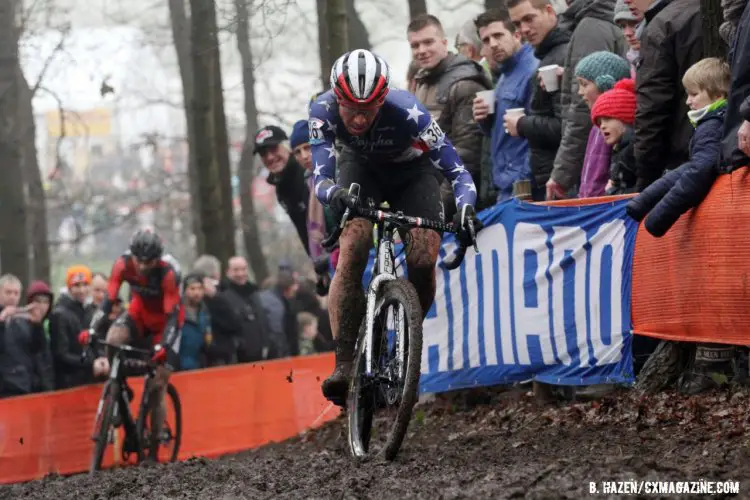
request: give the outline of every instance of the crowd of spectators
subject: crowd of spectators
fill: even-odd
[[[700,0],[570,0],[563,6],[549,0],[507,0],[504,8],[487,11],[463,23],[451,48],[441,21],[435,15],[423,14],[412,19],[404,35],[413,53],[405,86],[424,103],[459,152],[478,189],[480,210],[514,197],[537,201],[639,193],[626,208],[639,221],[646,218],[646,229],[656,236],[664,235],[679,217],[702,201],[719,174],[750,164],[750,55],[750,11],[745,0],[723,1],[724,21],[717,33],[704,34]],[[271,126],[261,130],[256,137],[256,151],[276,179],[287,179],[304,170],[305,190],[279,190],[279,198],[302,235],[297,208],[307,203],[304,241],[319,273],[319,289],[325,289],[328,268],[336,266],[336,254],[327,255],[319,244],[334,223],[309,189],[312,175],[306,120],[295,123],[291,137]],[[685,384],[688,392],[700,391],[712,384],[705,370],[724,369],[734,350],[727,346],[698,345],[693,383]],[[638,336],[633,344],[638,371],[655,347],[654,340]],[[727,58],[705,53],[708,39],[717,40],[719,34],[730,48]],[[440,178],[447,217],[455,209],[449,184]]]
[[[227,262],[223,277],[221,263],[214,256],[204,255],[196,260],[191,271],[182,277],[181,286],[185,316],[179,350],[181,371],[260,361],[332,350],[333,344],[325,303],[314,291],[315,283],[302,277],[284,262],[274,278],[260,287],[249,280],[248,264],[243,257],[234,257]],[[19,279],[9,273],[0,277],[0,398],[70,388],[95,382],[90,357],[83,356],[83,349],[78,340],[81,331],[88,329],[107,292],[107,275],[92,272],[87,266],[76,265],[66,271],[66,285],[57,298],[46,283],[34,281],[24,288]],[[127,306],[127,301],[117,299],[109,316],[100,327],[104,332]]]
[[[723,1],[724,21],[719,32],[731,50],[725,59],[705,56],[703,25],[699,0],[572,0],[562,7],[550,0],[508,0],[504,8],[483,13],[463,23],[451,50],[441,21],[429,13],[413,18],[405,34],[412,51],[406,86],[426,105],[458,150],[478,189],[480,210],[515,197],[538,201],[640,192],[627,206],[628,213],[638,220],[646,219],[646,228],[656,236],[664,235],[680,215],[701,202],[719,174],[750,164],[750,13],[746,0]],[[276,126],[265,126],[254,136],[255,150],[269,173],[268,178],[313,263],[318,281],[303,279],[286,265],[281,265],[272,283],[251,283],[246,259],[236,256],[228,262],[223,276],[221,263],[213,256],[200,256],[182,282],[187,317],[181,350],[183,369],[242,363],[331,350],[333,342],[324,301],[338,253],[325,250],[321,243],[337,221],[316,198],[311,184],[313,171],[307,119],[300,119],[289,133]],[[28,285],[24,307],[20,307],[22,286],[12,275],[0,277],[0,394],[5,396],[73,386],[91,381],[74,338],[105,293],[106,277],[81,268],[69,269],[66,292],[55,302],[49,287],[37,281]],[[700,391],[711,385],[710,370],[724,370],[733,352],[730,346],[698,345],[696,357],[696,378],[689,391]],[[654,348],[653,340],[636,336],[634,352],[637,371]],[[449,184],[440,177],[446,213],[455,210]]]

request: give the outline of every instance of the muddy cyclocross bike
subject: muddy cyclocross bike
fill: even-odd
[[[103,388],[96,412],[93,439],[95,444],[90,466],[90,473],[101,470],[105,451],[108,445],[113,443],[118,428],[123,426],[125,435],[122,447],[122,460],[127,463],[133,453],[139,463],[149,459],[156,461],[175,461],[181,444],[182,424],[181,403],[176,388],[168,383],[165,401],[166,408],[165,419],[155,447],[151,448],[151,398],[156,396],[154,391],[150,390],[158,363],[152,360],[154,353],[163,347],[157,345],[151,350],[141,349],[126,345],[113,345],[98,339],[92,330],[82,332],[78,341],[89,348],[84,351],[86,356],[92,356],[99,346],[107,347],[113,351],[109,376]],[[129,403],[133,398],[134,393],[127,383],[128,377],[145,374],[144,388],[136,420],[132,415]],[[170,413],[170,406],[174,419],[167,418]]]
[[[355,356],[347,400],[348,440],[351,454],[358,458],[381,454],[388,460],[393,460],[401,447],[417,400],[422,356],[422,331],[423,313],[416,290],[410,282],[396,275],[395,235],[400,234],[406,255],[410,246],[410,229],[421,228],[456,234],[457,230],[452,224],[404,215],[400,212],[392,212],[357,206],[346,210],[340,223],[322,245],[329,247],[337,241],[347,221],[356,216],[376,224],[373,231],[376,254],[371,280],[366,291],[366,312],[361,324],[355,349]],[[443,260],[442,266],[450,270],[459,268],[469,245],[459,245],[457,251]],[[352,184],[348,192],[359,201],[359,184]],[[474,249],[478,252],[473,224],[469,228]]]

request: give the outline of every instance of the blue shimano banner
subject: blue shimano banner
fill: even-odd
[[[578,385],[632,382],[631,323],[631,270],[637,223],[625,214],[626,200],[586,206],[551,207],[509,200],[479,214],[486,227],[479,236],[480,255],[470,249],[462,266],[451,272],[438,267],[436,299],[424,323],[421,392],[440,392],[472,387],[497,385],[533,379],[551,384]],[[456,249],[455,236],[444,237],[440,258]],[[372,268],[372,257],[363,282],[368,284]]]

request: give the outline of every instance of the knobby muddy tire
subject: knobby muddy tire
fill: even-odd
[[[401,400],[396,417],[382,451],[384,458],[389,461],[394,459],[399,451],[412,417],[413,409],[417,401],[421,366],[422,348],[422,326],[423,316],[417,292],[409,281],[401,278],[385,283],[378,298],[379,303],[387,304],[392,301],[401,304],[404,308],[404,317],[406,321],[405,332],[408,344],[405,376]],[[358,374],[363,363],[364,350],[363,346],[364,328],[361,328],[354,365],[354,372],[350,386],[348,419],[350,446],[353,432],[352,423],[356,423],[356,412],[352,411],[358,400],[359,378]]]
[[[119,392],[119,384],[115,382],[107,382],[103,390],[102,401],[101,418],[99,422],[99,428],[95,430],[95,445],[90,466],[90,473],[92,474],[100,470],[105,451],[108,445],[109,432],[111,425],[112,415]]]
[[[176,388],[170,383],[167,384],[166,398],[172,400],[172,405],[174,409],[175,419],[175,427],[173,431],[174,447],[168,461],[176,462],[181,444],[182,432],[182,416],[181,401]],[[138,457],[138,463],[142,462],[150,453],[151,414],[148,408],[143,408],[140,412],[136,427],[136,434],[140,442]],[[165,412],[165,422],[166,418],[168,412]],[[156,460],[158,463],[158,450]]]
[[[181,443],[182,431],[182,420],[181,401],[176,388],[169,382],[167,389],[167,397],[172,399],[175,416],[175,426],[173,439],[175,443],[174,448],[170,457],[169,461],[173,462],[177,460],[178,455]]]

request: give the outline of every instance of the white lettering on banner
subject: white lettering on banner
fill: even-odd
[[[469,310],[468,319],[468,353],[469,367],[472,368],[481,366],[480,357],[478,314],[478,310],[472,307],[470,299],[468,304],[464,304],[462,296],[461,301],[464,307],[464,311]],[[465,269],[466,276],[477,276],[476,258],[471,258],[466,260]]]
[[[600,355],[599,364],[607,364],[614,363],[620,360],[622,356],[621,346],[623,339],[623,333],[619,327],[622,323],[622,311],[620,306],[622,298],[622,270],[624,258],[624,245],[615,246],[608,244],[608,241],[623,241],[627,230],[623,220],[617,220],[603,224],[591,240],[592,250],[591,277],[589,281],[591,288],[590,292],[591,300],[595,302],[596,307],[591,307],[591,334],[592,342],[596,342],[600,347],[599,351]],[[609,298],[610,310],[608,329],[611,337],[609,344],[605,344],[602,335],[601,322],[601,275],[604,251],[609,247],[612,254],[611,258]]]
[[[514,226],[512,251],[505,225],[491,224],[480,234],[479,245],[483,251],[478,258],[471,248],[467,253],[463,271],[439,271],[434,312],[425,320],[422,372],[429,373],[429,352],[431,347],[439,353],[437,371],[461,370],[468,355],[467,365],[471,367],[496,365],[499,361],[505,365],[558,364],[571,365],[576,359],[582,367],[615,363],[622,359],[622,274],[625,257],[626,224],[620,219],[601,225],[591,238],[581,227],[553,226],[549,231],[540,225],[521,221]],[[532,356],[532,345],[538,345],[539,352]],[[445,279],[449,279],[448,294],[445,290]],[[464,304],[463,287],[469,300]],[[450,254],[456,246],[444,249]],[[481,266],[481,285],[477,275]],[[501,354],[498,359],[498,336]],[[483,309],[480,317],[479,300]]]
[[[483,268],[497,272],[499,298],[493,294],[485,296],[485,307],[490,308],[494,306],[499,308],[500,324],[490,323],[491,329],[485,328],[485,340],[494,333],[498,326],[501,332],[511,332],[511,308],[510,265],[510,253],[508,248],[509,240],[505,226],[498,224],[485,229],[488,233],[487,239],[498,242],[496,255],[498,265],[497,270],[493,268],[491,260],[483,256]],[[510,335],[501,335],[502,363],[508,365],[516,364],[513,349],[513,340]],[[493,279],[492,274],[488,274],[487,279]]]
[[[514,324],[515,342],[518,354],[518,364],[525,365],[532,365],[529,353],[528,344],[529,337],[537,337],[540,346],[543,360],[545,365],[551,365],[555,364],[554,354],[552,348],[549,324],[548,282],[545,275],[547,267],[544,263],[549,261],[548,250],[546,246],[547,233],[541,226],[527,223],[518,223],[514,232],[513,255],[514,286],[513,291],[515,319]],[[525,264],[527,256],[532,256],[536,262],[534,276],[529,277],[534,280],[529,283],[523,283],[526,279]],[[525,305],[527,295],[535,293],[536,297],[530,297],[536,305],[530,306]]]
[[[552,239],[553,255],[553,262],[550,268],[550,273],[553,277],[553,306],[554,332],[565,341],[563,334],[566,330],[565,326],[564,303],[564,271],[569,268],[571,264],[575,263],[574,291],[573,298],[574,302],[575,322],[577,344],[580,355],[580,366],[586,367],[590,364],[587,338],[586,297],[586,271],[588,256],[585,247],[587,240],[585,231],[578,227],[554,227]],[[571,365],[571,357],[566,345],[562,345],[562,349],[558,345],[558,356],[563,364]],[[565,262],[566,252],[570,252],[570,260]]]
[[[495,252],[494,255],[490,255],[488,265],[483,267],[483,326],[483,338],[485,349],[485,361],[486,365],[498,365],[496,338],[494,334],[496,328],[495,323],[497,306],[497,302],[493,302],[492,298],[496,296],[494,289],[494,281],[493,276],[499,275],[499,270],[495,267],[500,265],[497,258],[497,254]],[[509,331],[510,319],[509,314],[503,314],[501,320],[508,324],[505,326],[497,325],[502,329],[507,328]],[[501,294],[503,295],[497,300],[501,301],[506,294]],[[505,234],[504,228],[502,233]]]
[[[422,369],[427,371],[429,364],[429,349],[425,346],[437,346],[438,352],[445,353],[449,351],[449,335],[442,328],[427,328],[431,321],[428,317],[424,322],[423,334]],[[444,316],[447,312],[447,297],[444,291],[444,282],[439,278],[440,270],[438,270],[437,288],[435,296],[434,306],[436,311],[441,311]],[[448,356],[439,356],[438,372],[445,372],[449,370],[448,360]],[[456,249],[456,245],[447,245],[445,249],[448,256]],[[441,318],[447,328],[447,318]],[[454,365],[454,369],[461,368]]]

